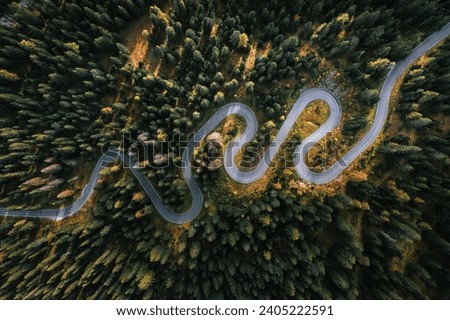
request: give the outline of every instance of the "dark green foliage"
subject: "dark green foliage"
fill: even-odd
[[[378,99],[378,89],[391,61],[401,60],[423,37],[448,22],[448,2],[435,0],[393,1],[212,1],[154,1],[150,5],[141,0],[63,1],[34,0],[24,7],[13,1],[1,2],[0,13],[12,23],[0,26],[0,207],[57,207],[71,202],[79,193],[104,143],[118,146],[122,132],[131,132],[123,147],[141,153],[133,138],[145,134],[152,139],[175,141],[160,148],[172,160],[168,168],[142,168],[156,186],[168,207],[182,211],[191,200],[178,168],[180,151],[189,137],[220,106],[243,96],[263,120],[279,123],[300,91],[313,85],[329,63],[355,87],[359,115],[347,119],[343,127],[345,135],[355,135],[368,125],[366,116]],[[57,224],[39,220],[4,218],[0,224],[0,298],[55,299],[218,299],[222,298],[293,299],[351,299],[450,298],[448,263],[450,258],[449,139],[450,42],[446,40],[427,63],[411,68],[401,88],[397,112],[403,123],[376,150],[375,164],[367,180],[346,182],[344,190],[321,196],[295,187],[297,182],[280,168],[259,194],[226,196],[222,171],[195,176],[205,193],[205,212],[188,225],[176,226],[163,222],[131,175],[123,170],[107,169],[90,206],[78,216]],[[143,62],[132,65],[125,29],[146,15],[150,28],[141,34],[148,43],[150,67]],[[268,142],[269,128],[264,128],[244,151],[243,160],[255,155],[251,149]],[[254,67],[247,70],[246,60],[252,49],[257,51]],[[232,127],[226,139],[232,139],[239,131]],[[258,159],[242,164],[251,168]]]

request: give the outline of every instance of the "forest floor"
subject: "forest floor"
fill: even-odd
[[[146,14],[129,25],[126,29],[122,31],[121,36],[123,40],[125,46],[129,49],[130,53],[130,61],[135,69],[136,69],[141,61],[145,66],[149,66],[152,62],[148,53],[149,49],[149,45],[143,34],[144,30],[147,30],[149,34],[151,34],[153,27],[148,15]]]

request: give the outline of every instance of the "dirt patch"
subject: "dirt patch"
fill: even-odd
[[[304,110],[298,119],[300,135],[303,139],[311,135],[321,124],[325,123],[329,116],[329,108],[327,104],[322,100],[315,100],[309,104]]]
[[[256,57],[257,48],[256,44],[253,44],[251,47],[245,66],[244,74],[248,73],[248,72],[254,68]]]
[[[307,43],[303,43],[301,47],[300,48],[299,52],[299,56],[304,57],[306,57],[308,54],[313,53],[319,56],[320,56],[315,48],[311,45]]]
[[[211,30],[211,31],[210,35],[212,36],[216,36],[218,31],[218,24],[219,23],[215,22]]]
[[[130,60],[134,68],[138,66],[141,61],[146,65],[150,63],[148,51],[149,49],[148,42],[144,34],[151,34],[153,27],[148,15],[146,14],[134,22],[129,25],[125,30],[120,33],[121,39],[123,39],[124,44],[130,52]]]
[[[261,51],[260,56],[263,57],[267,57],[272,47],[272,45],[270,41],[268,42],[267,42],[263,51]]]

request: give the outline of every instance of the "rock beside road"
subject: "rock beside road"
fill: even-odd
[[[198,157],[196,161],[199,165],[197,172],[208,171],[217,171],[221,167],[223,163],[222,159],[223,143],[223,139],[220,133],[214,132],[208,136],[204,145],[199,153]]]

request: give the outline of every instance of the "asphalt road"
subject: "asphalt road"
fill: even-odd
[[[94,188],[98,180],[101,169],[110,163],[120,158],[130,169],[147,194],[162,217],[172,223],[181,224],[193,220],[201,211],[203,204],[203,195],[193,176],[191,164],[192,156],[195,148],[219,123],[230,115],[238,115],[245,119],[246,125],[245,131],[236,139],[227,146],[224,153],[224,166],[227,173],[236,181],[244,184],[248,184],[258,180],[263,176],[292,127],[306,106],[311,102],[318,99],[323,100],[328,104],[330,109],[329,116],[325,123],[311,135],[305,139],[296,148],[294,154],[294,160],[296,171],[301,178],[308,182],[316,184],[322,184],[332,181],[351,163],[373,143],[382,130],[387,118],[390,97],[395,84],[406,69],[426,52],[450,35],[450,23],[418,45],[406,59],[396,64],[387,75],[380,92],[380,96],[372,126],[358,143],[339,160],[334,163],[328,170],[318,173],[311,171],[305,164],[305,157],[309,149],[337,126],[341,117],[341,108],[338,99],[330,92],[321,88],[315,88],[307,90],[298,98],[272,143],[267,148],[263,158],[254,170],[248,172],[239,170],[234,160],[236,155],[242,147],[252,139],[257,132],[258,122],[252,110],[245,105],[240,103],[227,104],[218,110],[203,126],[188,143],[182,155],[182,170],[183,176],[192,194],[192,205],[186,212],[178,214],[173,212],[168,209],[153,186],[145,176],[138,170],[130,157],[119,150],[110,150],[101,156],[91,174],[90,179],[84,188],[79,198],[69,206],[57,209],[23,210],[9,210],[5,208],[0,208],[0,216],[15,217],[45,218],[55,220],[60,220],[76,213],[84,206],[94,192]]]
[[[384,82],[380,91],[380,96],[372,126],[358,143],[339,160],[341,161],[336,162],[326,171],[319,173],[313,172],[306,167],[303,160],[305,155],[309,148],[302,145],[313,146],[310,142],[316,140],[315,133],[303,141],[301,145],[296,148],[295,155],[296,159],[294,163],[298,163],[296,170],[301,177],[311,183],[322,184],[332,181],[351,163],[373,143],[383,128],[387,118],[390,98],[393,89],[398,80],[408,67],[418,59],[426,52],[450,35],[450,23],[447,23],[441,30],[434,33],[421,43],[402,61],[397,63],[389,72]]]

